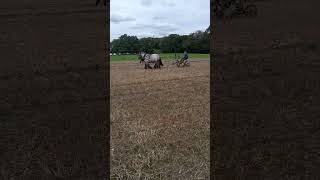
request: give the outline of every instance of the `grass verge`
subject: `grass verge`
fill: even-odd
[[[111,56],[111,62],[124,61],[138,61],[138,59],[137,55],[114,55],[116,56]],[[205,59],[210,58],[210,55],[208,54],[200,54],[190,53],[188,55],[190,59]],[[163,61],[164,60],[171,60],[175,59],[175,54],[173,53],[161,53],[160,55]],[[176,55],[177,57],[180,56],[181,58],[182,54],[181,53],[177,53]]]

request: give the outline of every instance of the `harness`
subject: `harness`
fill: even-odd
[[[151,55],[149,54],[145,54],[144,57],[143,57],[145,62],[148,63],[152,63],[153,62],[150,58]],[[147,58],[147,59],[146,60],[146,58]]]

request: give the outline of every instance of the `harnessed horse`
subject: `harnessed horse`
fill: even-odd
[[[163,64],[161,58],[159,54],[150,54],[142,53],[140,52],[138,56],[140,60],[140,63],[144,62],[145,63],[145,67],[143,68],[148,69],[152,69],[152,66],[151,68],[150,64],[154,64],[154,69],[160,68],[159,69],[163,66]]]

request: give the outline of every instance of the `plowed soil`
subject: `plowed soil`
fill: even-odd
[[[190,67],[179,68],[170,62],[164,62],[164,66],[160,69],[154,70],[146,70],[137,62],[120,62],[111,64],[111,177],[118,178],[167,179],[178,179],[182,178],[193,179],[208,179],[209,175],[209,60],[193,60]]]

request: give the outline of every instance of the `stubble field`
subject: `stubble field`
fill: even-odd
[[[191,67],[178,68],[169,61],[165,61],[163,67],[159,70],[145,70],[142,65],[136,62],[117,62],[111,63],[111,175],[112,179],[209,179],[209,173],[209,70],[209,60],[191,60]]]

